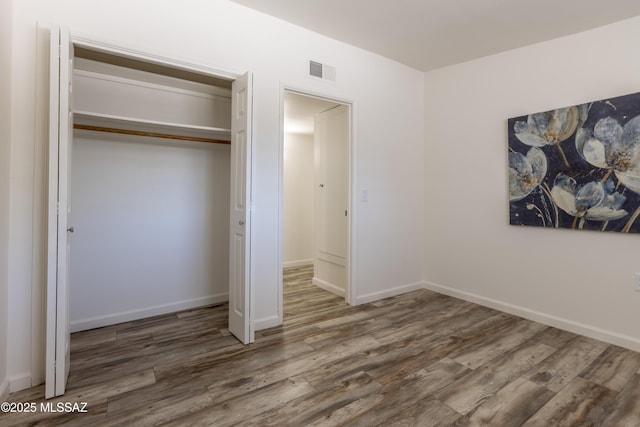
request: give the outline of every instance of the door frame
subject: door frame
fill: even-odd
[[[241,72],[229,71],[183,61],[115,44],[72,32],[67,28],[62,28],[69,33],[69,39],[72,46],[149,63],[179,70],[196,73],[233,82],[249,72]],[[247,318],[249,322],[249,340],[253,343],[255,328],[254,305],[254,279],[253,244],[254,234],[249,232],[249,238],[246,242],[248,254],[246,261],[248,265],[244,267],[248,274],[245,278],[248,282],[248,293],[245,293],[245,299],[248,299],[248,309]],[[254,205],[251,197],[255,184],[254,173],[255,169],[255,156],[251,155],[247,160],[247,174],[249,178],[246,200],[248,208],[249,224],[253,222],[253,210],[249,208]],[[52,271],[52,261],[56,266],[60,259],[60,251],[56,249],[55,253],[49,253],[47,261],[47,270]],[[45,353],[53,352],[58,344],[56,340],[50,339],[49,334],[45,332]],[[48,278],[46,284],[47,299],[56,294],[57,282]],[[59,174],[59,158],[50,166],[55,170],[48,172]],[[249,122],[250,134],[254,135],[255,120],[252,115]],[[251,138],[248,142],[249,153],[254,153],[255,140]],[[54,319],[46,314],[46,307],[44,307],[46,320],[45,331]],[[47,234],[47,245],[52,245],[50,241],[53,237],[50,230]],[[46,388],[52,388],[51,380],[48,376],[46,382]],[[53,24],[45,26],[50,29],[58,27]],[[50,217],[47,211],[45,220]],[[45,365],[45,371],[51,367]],[[65,260],[67,255],[62,254]],[[58,380],[53,379],[57,385]],[[254,100],[251,100],[251,108]],[[56,395],[60,394],[56,390]]]
[[[279,324],[284,320],[283,306],[283,236],[284,224],[283,220],[284,204],[284,125],[285,118],[284,111],[285,94],[290,93],[323,100],[347,106],[349,110],[349,138],[347,154],[348,173],[347,192],[348,196],[347,247],[346,273],[347,277],[345,300],[349,305],[356,305],[357,298],[356,279],[356,247],[355,242],[357,210],[357,205],[354,200],[356,184],[356,143],[355,119],[356,104],[354,100],[301,87],[297,85],[281,83],[280,94],[279,149],[279,158],[278,172],[279,176],[278,205],[278,222],[279,226],[277,248],[278,246],[278,310]]]

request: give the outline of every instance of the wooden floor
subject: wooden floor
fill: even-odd
[[[71,371],[66,395],[52,402],[87,402],[87,413],[58,413],[0,414],[0,425],[140,426],[161,424],[171,426],[441,426],[458,425],[481,426],[640,426],[640,354],[466,302],[424,290],[356,307],[347,306],[344,300],[310,284],[311,269],[299,268],[285,270],[285,325],[257,333],[256,343],[243,347],[226,330],[227,306],[221,306],[194,310],[73,334]],[[10,402],[43,402],[43,386],[10,395]]]

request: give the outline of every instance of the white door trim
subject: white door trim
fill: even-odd
[[[94,38],[88,35],[71,31],[71,39],[74,46],[94,51],[106,53],[122,57],[134,59],[171,68],[198,73],[213,77],[229,80],[235,80],[245,73],[239,70],[231,70],[220,68],[214,68],[206,65],[198,64],[174,58],[167,57],[138,49],[118,43]]]
[[[278,176],[278,232],[277,236],[278,264],[278,313],[279,323],[283,323],[283,274],[282,270],[283,262],[283,252],[282,243],[283,239],[284,183],[284,167],[283,163],[284,149],[284,99],[287,92],[328,101],[348,106],[349,112],[350,131],[348,153],[348,175],[349,179],[348,186],[348,231],[347,254],[347,282],[345,299],[348,304],[355,305],[357,300],[357,284],[356,233],[357,205],[354,200],[356,184],[356,110],[356,102],[352,99],[342,97],[305,88],[292,84],[281,83],[280,94]]]

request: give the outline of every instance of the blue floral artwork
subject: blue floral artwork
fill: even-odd
[[[545,227],[636,233],[640,231],[640,126],[640,92],[629,95],[508,119],[509,204],[511,224]]]

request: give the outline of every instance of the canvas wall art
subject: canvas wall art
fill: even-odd
[[[509,196],[510,224],[515,225],[631,233],[640,232],[640,127],[640,92],[629,95],[508,119]]]

